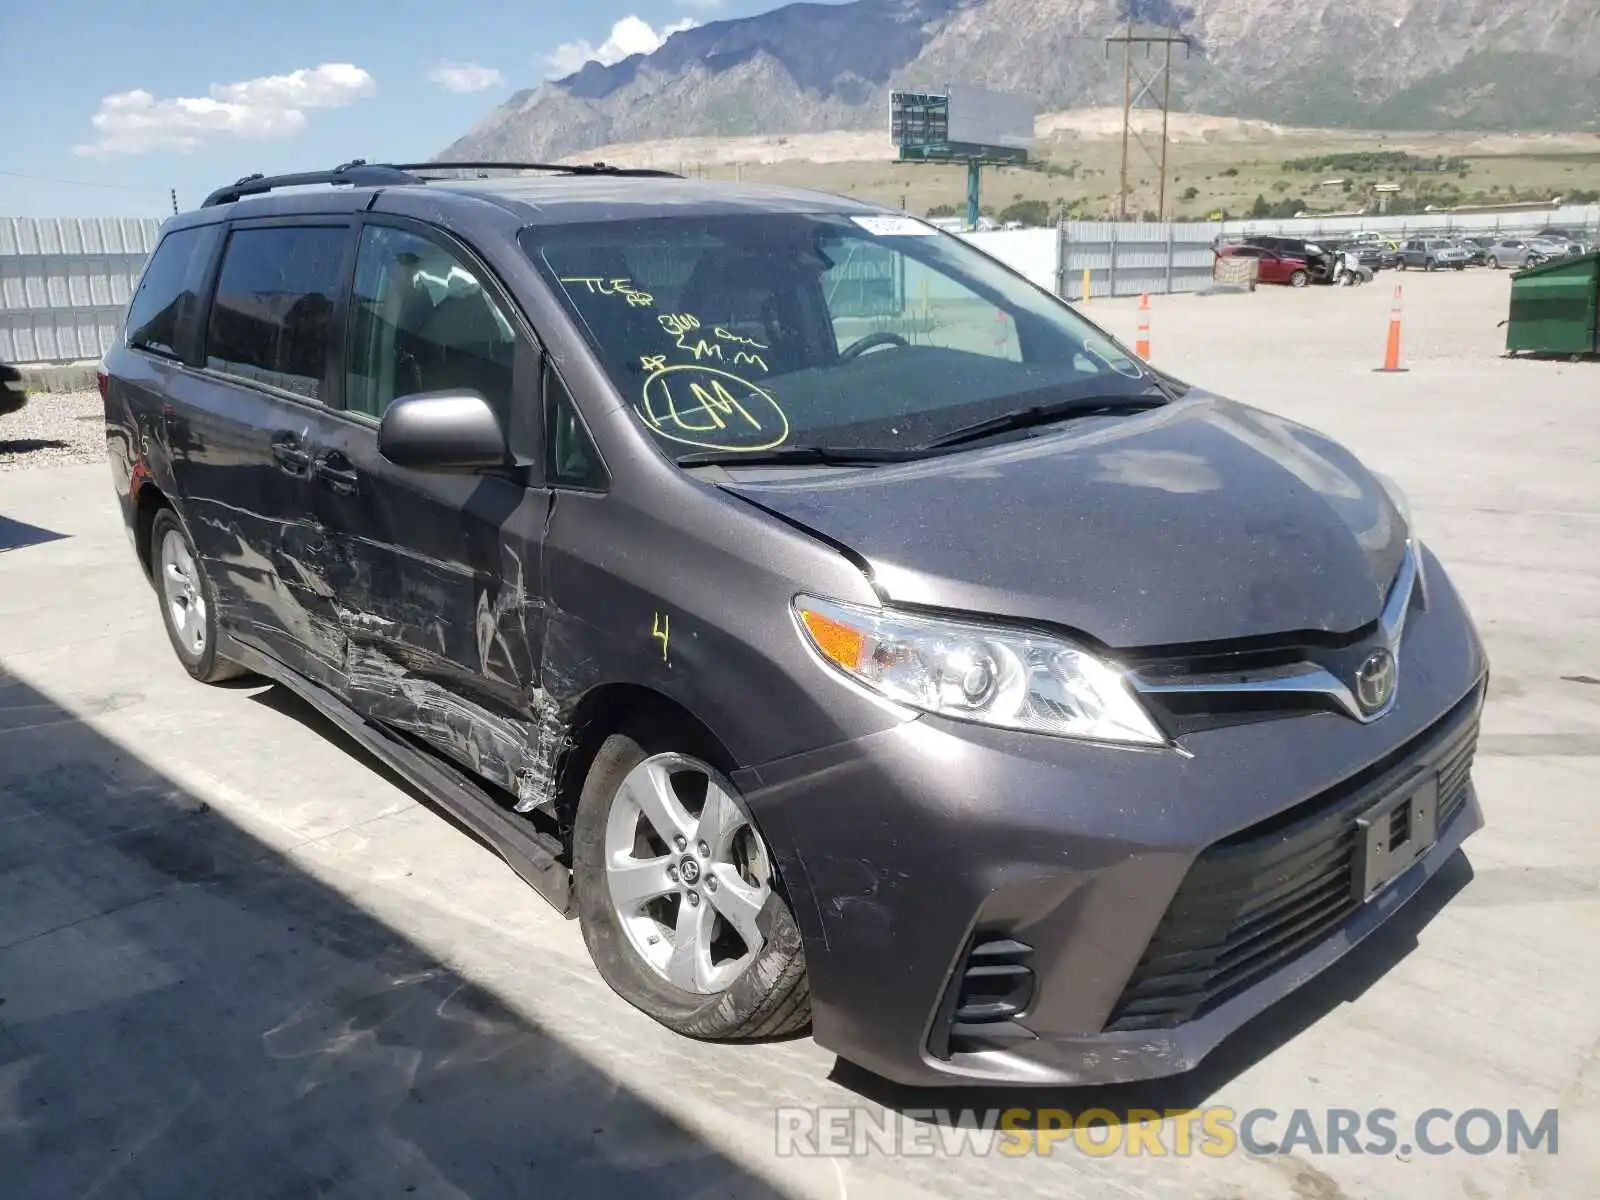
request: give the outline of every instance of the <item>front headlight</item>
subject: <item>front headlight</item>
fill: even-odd
[[[1163,744],[1167,741],[1135,696],[1122,674],[1104,661],[1069,642],[1042,634],[919,616],[802,596],[794,601],[797,623],[809,642],[827,662],[851,678],[890,699],[925,712],[1017,730],[1139,745]]]

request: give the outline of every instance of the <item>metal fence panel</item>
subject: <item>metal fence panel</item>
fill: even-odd
[[[98,358],[109,348],[147,257],[159,238],[160,222],[144,218],[0,218],[0,362],[63,362]]]

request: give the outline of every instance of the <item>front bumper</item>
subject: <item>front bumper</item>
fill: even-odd
[[[1400,692],[1391,713],[1369,726],[1327,712],[1209,730],[1180,739],[1186,752],[1121,749],[971,726],[928,717],[845,744],[746,770],[736,777],[776,858],[806,943],[817,1041],[851,1062],[900,1083],[1072,1085],[1152,1078],[1189,1070],[1231,1032],[1338,959],[1419,890],[1483,820],[1467,776],[1487,667],[1475,630],[1443,572],[1430,562],[1427,608],[1413,614],[1401,655]],[[1431,772],[1441,777],[1438,837],[1432,848],[1365,904],[1339,897],[1332,879],[1358,812],[1376,797]],[[1194,920],[1196,880],[1241,846],[1259,856],[1239,902],[1257,906],[1217,921]],[[1029,974],[1019,1010],[978,1027],[955,1016],[971,999],[964,990],[971,966],[1002,975],[1023,965]],[[1238,970],[1240,940],[1258,935],[1263,894],[1274,891],[1300,907],[1272,909],[1271,953]],[[1320,881],[1276,876],[1282,845],[1324,873]]]

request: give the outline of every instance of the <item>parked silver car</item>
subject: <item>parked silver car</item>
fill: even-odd
[[[1497,269],[1511,268],[1524,269],[1540,265],[1545,262],[1579,252],[1579,247],[1569,241],[1542,237],[1533,237],[1524,239],[1515,238],[1501,239],[1494,244],[1489,253],[1489,265]]]

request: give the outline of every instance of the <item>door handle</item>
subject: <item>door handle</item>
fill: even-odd
[[[320,479],[334,492],[345,495],[355,494],[358,486],[358,474],[343,455],[337,452],[331,452],[316,459],[311,466],[311,472]]]
[[[284,432],[274,436],[271,443],[271,453],[273,458],[281,468],[292,474],[301,475],[311,463],[311,454],[301,447],[299,435],[291,432]]]

